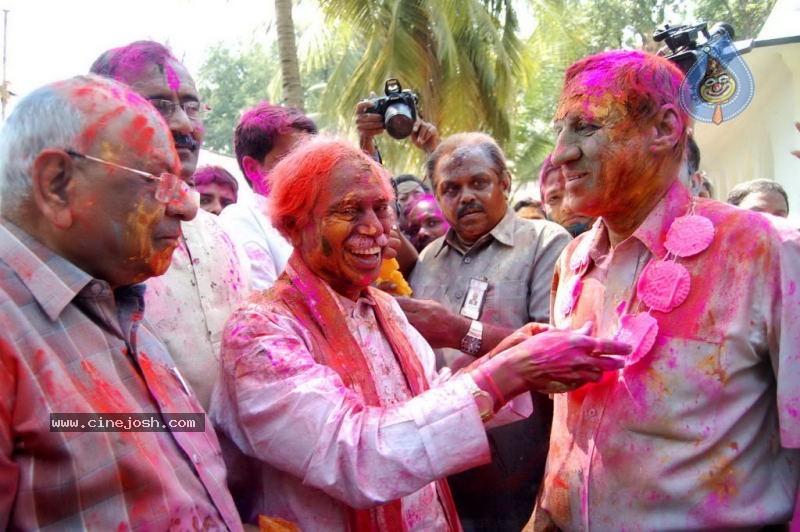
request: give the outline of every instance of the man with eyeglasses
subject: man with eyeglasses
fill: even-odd
[[[181,223],[195,218],[199,206],[187,180],[178,177],[180,162],[164,123],[152,106],[120,83],[94,76],[83,76],[41,87],[20,101],[0,132],[0,492],[0,530],[69,529],[140,529],[197,528],[242,530],[236,509],[227,489],[218,440],[172,359],[143,319],[143,281],[168,269],[173,251],[180,245]],[[193,419],[196,432],[179,432],[170,427],[180,419]],[[130,430],[143,422],[149,424],[146,431]]]
[[[151,279],[147,283],[146,302],[148,306],[148,319],[184,374],[203,407],[207,408],[211,392],[219,373],[219,350],[223,324],[245,294],[247,283],[236,248],[214,215],[202,210],[193,221],[181,223],[182,235],[170,268],[163,276]],[[192,184],[204,135],[203,118],[207,108],[200,100],[192,76],[164,45],[151,41],[137,41],[125,46],[106,51],[92,64],[91,71],[127,84],[155,107],[169,126],[181,166],[180,176]]]

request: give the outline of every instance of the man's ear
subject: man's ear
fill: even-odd
[[[244,156],[242,160],[242,164],[245,176],[251,183],[260,183],[263,173],[262,168],[262,164],[254,158],[249,156]]]
[[[288,236],[287,240],[291,243],[294,248],[299,248],[302,242],[301,230],[296,226],[294,219],[285,219],[281,222]]]
[[[509,170],[505,169],[500,177],[500,186],[506,196],[508,196],[510,191],[511,176]]]
[[[57,228],[66,229],[72,225],[72,213],[69,195],[69,188],[74,176],[74,165],[69,155],[60,150],[48,149],[39,153],[33,162],[31,169],[32,189],[34,203],[45,219]]]
[[[682,134],[680,116],[680,112],[674,104],[664,104],[660,109],[652,121],[652,132],[653,136],[650,143],[650,147],[651,151],[672,151],[679,142]]]

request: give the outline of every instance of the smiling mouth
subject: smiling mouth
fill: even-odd
[[[371,269],[381,263],[383,247],[376,245],[368,247],[360,248],[352,248],[347,250],[354,258],[357,263],[364,267]]]
[[[353,254],[361,256],[370,256],[380,254],[381,250],[380,246],[372,246],[374,247],[359,249],[352,249],[349,251]]]

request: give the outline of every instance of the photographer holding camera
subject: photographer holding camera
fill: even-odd
[[[369,99],[359,102],[356,107],[356,124],[359,135],[359,142],[361,149],[380,162],[380,154],[375,143],[375,137],[387,130],[391,136],[399,140],[410,137],[415,146],[423,150],[428,154],[432,153],[439,144],[439,136],[437,128],[432,124],[423,120],[416,109],[417,95],[408,90],[402,90],[396,79],[387,79],[385,86],[385,96],[377,97],[373,92]]]

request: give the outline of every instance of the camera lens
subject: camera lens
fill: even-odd
[[[395,102],[387,107],[385,114],[385,127],[388,133],[394,138],[399,140],[407,137],[411,134],[414,124],[414,114],[408,105],[402,102]]]

